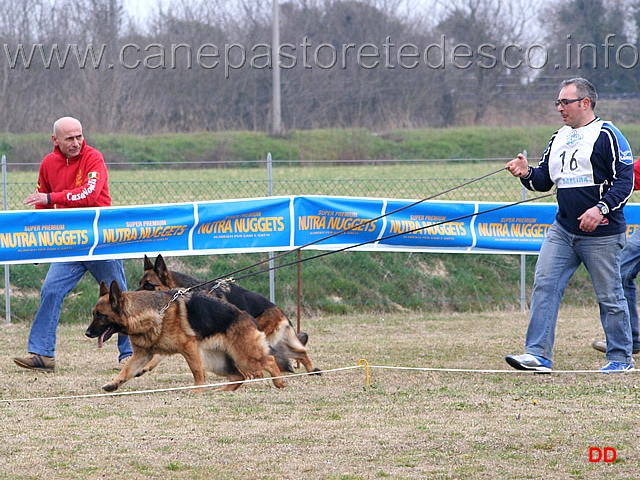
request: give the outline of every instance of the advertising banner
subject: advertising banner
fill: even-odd
[[[213,252],[224,249],[225,253],[247,251],[263,251],[281,247],[289,248],[291,244],[291,199],[287,197],[271,197],[261,199],[239,200],[228,202],[209,202],[197,204],[198,221],[193,234],[192,250]]]
[[[481,253],[537,254],[548,229],[553,222],[557,207],[552,203],[535,203],[513,204],[482,202],[424,201],[350,197],[304,196],[283,196],[248,199],[141,206],[0,212],[0,263],[25,263],[116,258],[139,258],[160,253],[173,256],[284,251],[295,249]],[[640,226],[640,204],[628,204],[625,208],[629,236]]]
[[[1,212],[0,217],[0,263],[21,263],[20,260],[28,262],[53,258],[86,257],[97,242],[95,237],[94,222],[96,215],[95,209],[78,209],[72,216],[61,210]]]
[[[472,224],[478,205],[471,203],[462,203],[444,202],[438,203],[424,202],[388,216],[387,220],[388,224],[383,238],[380,242],[381,246],[408,248],[412,249],[435,248],[447,250],[467,249],[473,246],[473,229]],[[388,209],[391,213],[400,209],[407,203],[390,199]]]
[[[179,251],[190,250],[190,243],[189,238],[191,230],[195,224],[195,204],[174,204],[172,205],[131,207],[111,209],[96,209],[98,243],[92,251],[93,255],[102,255],[112,257],[123,257],[131,254],[135,255],[144,250]]]
[[[385,200],[378,199],[347,197],[319,197],[307,196],[294,198],[294,214],[295,222],[294,241],[296,247],[306,245],[312,248],[330,250],[377,240],[384,233],[384,221],[380,218],[384,212]]]

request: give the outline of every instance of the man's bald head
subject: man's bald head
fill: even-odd
[[[80,121],[72,117],[62,117],[55,121],[53,127],[53,135],[57,137],[59,136],[60,129],[67,129],[75,127],[82,129]]]
[[[52,140],[55,146],[57,146],[66,158],[73,158],[79,155],[82,147],[83,139],[84,141],[81,123],[77,119],[70,117],[62,117],[54,123]]]

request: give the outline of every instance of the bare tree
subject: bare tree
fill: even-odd
[[[548,63],[541,80],[553,79],[556,84],[559,79],[569,76],[581,76],[589,78],[598,88],[599,93],[608,94],[623,92],[637,92],[640,88],[640,80],[637,74],[638,62],[638,50],[630,47],[638,39],[640,15],[640,2],[625,0],[572,0],[567,2],[554,0],[539,13],[545,16],[551,27],[545,41],[550,47],[552,61]],[[553,16],[548,16],[553,10]],[[628,48],[621,48],[624,44]]]
[[[280,0],[280,47],[274,64],[271,49],[271,3],[252,0],[173,0],[153,8],[145,24],[126,16],[122,0],[4,0],[0,5],[0,38],[3,44],[0,71],[0,131],[15,132],[47,131],[54,119],[65,114],[79,116],[90,132],[158,133],[242,129],[268,132],[272,119],[272,68],[281,68],[282,119],[285,130],[305,128],[361,127],[380,132],[405,127],[436,127],[486,123],[488,114],[519,111],[518,119],[535,107],[521,102],[532,97],[575,69],[575,56],[569,68],[554,68],[566,47],[566,35],[571,34],[573,41],[602,47],[605,34],[615,34],[616,46],[640,38],[640,0],[550,0],[548,11],[529,0]],[[600,81],[599,91],[638,93],[640,86],[636,68],[596,69],[584,55],[581,69]],[[537,43],[550,51],[545,69],[522,63],[525,47]],[[618,59],[625,65],[632,61],[633,48],[628,47]],[[537,24],[543,13],[544,30]]]
[[[455,105],[466,104],[473,110],[473,123],[477,124],[482,120],[488,108],[496,99],[504,96],[505,87],[518,84],[527,74],[523,69],[509,68],[509,65],[517,65],[516,61],[509,63],[507,54],[520,46],[525,38],[525,27],[534,3],[527,0],[512,2],[504,0],[451,0],[442,5],[444,14],[437,28],[441,35],[441,44],[444,44],[445,63],[450,61],[450,65],[444,65],[442,69],[451,68],[452,72],[442,74],[447,77],[446,83],[450,88],[442,90],[442,105],[449,105],[453,101]],[[506,46],[514,46],[513,50]]]

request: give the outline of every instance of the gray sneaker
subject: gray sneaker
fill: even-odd
[[[55,368],[55,359],[52,357],[48,357],[35,354],[30,357],[14,357],[13,360],[15,364],[23,368],[39,371],[48,372],[53,372]]]
[[[522,355],[508,355],[504,358],[508,364],[514,368],[521,370],[535,371],[541,373],[551,373],[551,363],[549,360],[542,357],[529,354],[524,354]]]

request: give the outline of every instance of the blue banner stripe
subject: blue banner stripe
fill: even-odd
[[[287,196],[205,202],[121,207],[0,212],[0,263],[24,263],[117,258],[135,258],[161,253],[168,256],[284,251],[302,247],[315,250],[334,250],[348,248],[364,251],[378,251],[537,254],[557,209],[554,203],[511,204],[449,201],[416,203],[410,200],[348,197],[305,196]],[[630,236],[640,224],[640,204],[630,204],[625,208]],[[397,212],[386,216],[384,212]]]

